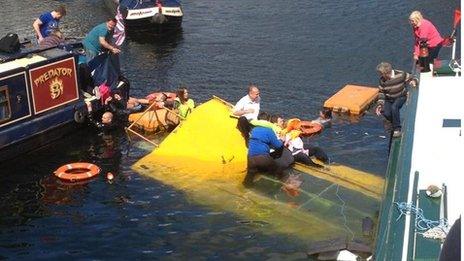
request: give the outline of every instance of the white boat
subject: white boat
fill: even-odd
[[[180,2],[177,0],[105,0],[106,5],[115,13],[118,7],[123,15],[125,24],[128,27],[130,31],[151,31],[159,33],[174,31],[179,30],[181,27],[183,16],[183,11]]]
[[[462,162],[464,153],[464,138],[462,134],[464,115],[464,106],[462,106],[462,97],[464,97],[464,81],[461,76],[460,59],[454,59],[454,44],[451,60],[436,61],[430,72],[417,73],[421,82],[416,89],[411,87],[403,125],[403,137],[392,140],[386,179],[385,193],[383,198],[376,241],[375,260],[438,260],[445,239],[451,226],[459,219],[463,211],[463,205],[461,201],[464,196],[463,182],[464,167]],[[463,43],[458,38],[458,45]]]

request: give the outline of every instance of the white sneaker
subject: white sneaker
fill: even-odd
[[[91,98],[92,96],[92,95],[84,91],[83,94],[84,97],[87,98]]]

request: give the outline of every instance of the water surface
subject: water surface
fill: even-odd
[[[261,87],[263,110],[282,114],[286,117],[314,118],[325,100],[347,83],[356,83],[376,86],[377,80],[375,66],[383,60],[391,62],[399,69],[410,70],[412,37],[407,18],[412,10],[419,9],[434,22],[444,35],[451,31],[452,11],[459,5],[458,1],[339,1],[224,1],[191,0],[182,2],[185,15],[182,32],[163,37],[148,35],[133,37],[125,43],[121,57],[124,74],[131,80],[133,96],[142,96],[153,91],[174,89],[183,84],[187,85],[193,98],[201,104],[215,94],[233,103],[246,94],[247,83],[254,82]],[[193,202],[184,192],[132,171],[129,167],[147,152],[148,145],[130,146],[122,132],[109,137],[98,136],[90,130],[81,130],[41,150],[1,164],[0,181],[0,258],[29,259],[71,258],[75,259],[136,258],[273,258],[303,259],[309,242],[291,235],[266,233],[266,224],[243,219],[232,212],[223,211]],[[335,161],[382,176],[387,166],[388,144],[382,120],[368,112],[359,122],[336,118],[332,128],[309,142],[323,147]],[[25,1],[2,0],[0,13],[2,24],[1,35],[15,31],[22,37],[31,37],[33,19],[59,2],[68,5],[68,14],[61,24],[67,36],[83,36],[95,25],[104,21],[110,13],[101,0]],[[103,175],[86,185],[70,186],[59,183],[51,173],[63,164],[80,160],[90,161],[102,166],[103,173],[112,172],[117,178],[110,184]],[[450,50],[442,50],[443,56]]]

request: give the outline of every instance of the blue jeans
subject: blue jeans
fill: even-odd
[[[93,58],[95,58],[97,56],[97,52],[96,54],[95,52],[88,49],[84,47],[86,58],[87,65]]]
[[[400,114],[400,110],[405,102],[406,102],[407,97],[408,96],[404,95],[394,99],[386,99],[384,104],[382,113],[385,118],[392,123],[392,127],[394,131],[397,130],[401,130]]]

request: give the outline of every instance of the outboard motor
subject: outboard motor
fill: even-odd
[[[164,14],[159,13],[157,13],[153,16],[152,21],[152,22],[158,24],[162,24],[166,22],[167,20],[167,19]]]
[[[420,48],[419,53],[419,64],[421,68],[421,72],[430,72],[430,68],[429,51],[428,44],[426,40],[425,39],[421,39],[419,43]]]
[[[155,14],[152,19],[152,22],[158,24],[162,24],[166,22],[167,20],[167,18],[162,13],[162,4],[160,0],[157,0],[156,3],[156,7],[158,7],[158,13]]]

